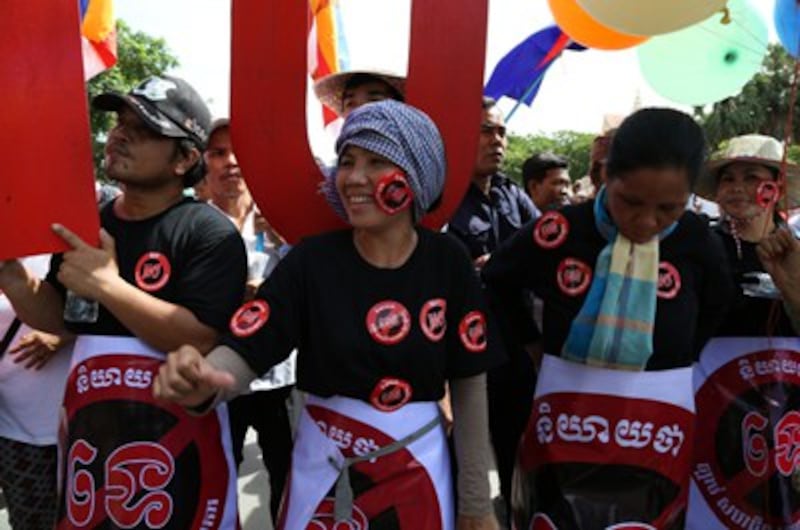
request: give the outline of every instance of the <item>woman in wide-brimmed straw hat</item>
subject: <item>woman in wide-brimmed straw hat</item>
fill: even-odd
[[[391,99],[399,101],[405,101],[405,78],[394,73],[381,70],[352,70],[354,71],[340,72],[330,74],[316,81],[313,88],[318,100],[341,117],[346,117],[352,110],[365,103]]]
[[[758,235],[769,228],[778,204],[790,210],[800,206],[800,188],[795,180],[800,176],[800,167],[792,163],[786,163],[784,179],[778,179],[783,163],[783,145],[777,140],[769,136],[750,134],[732,138],[724,149],[712,156],[697,184],[696,193],[706,199],[718,202],[724,217],[737,220],[738,228]],[[777,201],[768,199],[782,199]]]
[[[686,527],[701,528],[714,526],[703,513],[712,513],[726,528],[735,526],[733,519],[716,508],[716,491],[733,490],[737,484],[747,484],[747,509],[753,517],[762,519],[775,527],[796,527],[800,521],[793,507],[797,498],[795,466],[791,471],[781,464],[781,454],[791,445],[791,427],[785,420],[795,414],[800,393],[795,367],[800,359],[800,312],[800,245],[777,212],[780,206],[795,207],[800,203],[799,168],[792,164],[783,164],[783,145],[777,140],[767,136],[752,134],[732,138],[722,151],[712,157],[698,186],[699,195],[719,203],[721,218],[715,229],[722,240],[738,288],[715,335],[701,354],[696,371],[697,439],[705,441],[696,445],[695,462],[705,462],[711,474],[712,489],[706,479],[696,482],[699,493]],[[742,470],[735,476],[715,470],[735,468]],[[757,446],[763,441],[764,451]]]
[[[795,299],[800,297],[795,284],[800,282],[800,247],[778,212],[779,205],[791,209],[800,205],[800,167],[791,163],[783,164],[783,144],[770,136],[751,134],[732,138],[724,149],[712,157],[698,184],[698,194],[719,204],[721,216],[717,229],[722,238],[735,275],[742,287],[741,294],[718,333],[722,336],[796,335],[797,329],[789,322]],[[783,298],[785,304],[779,320],[766,329],[772,299]]]

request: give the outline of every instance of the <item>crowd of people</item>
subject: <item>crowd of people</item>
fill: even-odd
[[[694,436],[708,411],[694,404],[693,366],[720,340],[747,339],[795,339],[800,331],[800,244],[782,212],[800,206],[800,168],[784,161],[782,142],[758,134],[736,137],[709,159],[702,130],[689,115],[670,109],[640,109],[592,145],[590,170],[575,193],[566,158],[553,153],[532,153],[522,168],[522,186],[502,174],[507,130],[496,101],[483,97],[479,142],[471,182],[458,209],[440,232],[420,223],[440,202],[448,174],[444,144],[436,125],[425,113],[405,103],[405,79],[380,72],[346,72],[317,81],[315,95],[345,120],[336,142],[336,167],[323,167],[319,191],[350,226],[288,244],[263,216],[250,191],[237,161],[226,117],[213,121],[201,96],[183,79],[151,77],[126,94],[102,93],[91,104],[118,117],[105,147],[105,170],[121,192],[97,194],[102,226],[99,249],[70,232],[68,219],[52,228],[71,248],[67,253],[0,262],[0,482],[14,530],[100,528],[238,528],[236,481],[246,429],[253,426],[270,479],[270,511],[278,529],[474,529],[519,528],[598,529],[628,522],[666,530],[686,527]],[[787,513],[784,525],[792,525],[794,467],[766,494],[763,517]],[[795,396],[777,393],[762,396],[771,422],[793,406]],[[693,194],[719,205],[718,219],[692,211]],[[492,500],[490,469],[499,475],[500,499]]]

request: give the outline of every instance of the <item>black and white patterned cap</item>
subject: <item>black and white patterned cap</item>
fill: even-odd
[[[352,112],[345,121],[336,144],[336,153],[340,158],[346,147],[353,145],[383,156],[401,168],[406,174],[414,192],[415,212],[415,219],[419,220],[430,208],[441,195],[444,188],[446,169],[445,151],[441,136],[434,122],[422,111],[393,99],[363,105]]]
[[[150,128],[164,136],[175,138],[186,138],[194,142],[200,150],[204,149],[208,140],[211,121],[210,111],[196,90],[184,80],[169,76],[154,76],[145,80],[127,94],[111,92],[98,95],[92,101],[93,107],[108,111],[118,111],[125,105],[132,109]]]

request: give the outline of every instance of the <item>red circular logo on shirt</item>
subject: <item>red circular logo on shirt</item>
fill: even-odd
[[[557,526],[553,523],[549,516],[541,512],[537,512],[532,519],[530,525],[530,530],[558,530]]]
[[[560,212],[554,211],[549,211],[540,217],[534,228],[533,237],[536,244],[542,248],[547,249],[553,249],[563,244],[567,237],[569,232],[569,222]]]
[[[433,299],[426,302],[421,309],[419,319],[420,325],[426,337],[433,342],[437,342],[443,338],[446,330],[446,300],[439,298]]]
[[[159,291],[169,280],[171,271],[171,266],[166,256],[158,252],[151,251],[142,255],[137,262],[135,268],[135,280],[138,287],[143,290],[149,292]]]
[[[780,190],[778,184],[773,181],[763,181],[758,187],[756,193],[756,201],[759,206],[765,209],[777,203],[780,197]]]
[[[658,274],[658,279],[657,294],[658,298],[667,299],[672,299],[676,297],[681,288],[681,277],[675,266],[668,262],[664,261],[659,263]]]
[[[585,263],[574,258],[565,258],[560,263],[557,270],[557,283],[560,290],[565,294],[569,296],[577,296],[581,295],[587,291],[591,283],[592,275],[592,269]]]
[[[268,321],[270,314],[270,307],[266,301],[260,299],[250,301],[244,304],[235,312],[230,321],[230,329],[233,334],[239,337],[247,337],[252,335],[262,327]]]
[[[411,326],[411,319],[408,311],[401,303],[391,300],[386,300],[376,304],[367,312],[366,323],[368,331],[372,338],[378,342],[385,345],[393,345],[398,343],[404,339],[408,334]]]
[[[462,343],[469,351],[477,353],[483,352],[486,348],[487,344],[486,327],[486,320],[484,315],[479,311],[473,311],[464,316],[459,326],[459,335]]]
[[[410,401],[412,394],[412,386],[406,381],[401,379],[388,377],[382,379],[377,383],[372,392],[370,398],[370,403],[379,410],[386,412],[390,412],[398,409]]]
[[[379,208],[389,215],[393,215],[410,207],[413,201],[414,194],[405,175],[397,170],[380,178],[375,189],[374,197]]]

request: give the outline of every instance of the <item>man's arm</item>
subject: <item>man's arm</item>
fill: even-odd
[[[65,286],[80,296],[95,300],[106,308],[127,328],[135,335],[159,351],[172,351],[185,344],[192,345],[202,352],[207,352],[215,345],[218,334],[213,328],[199,321],[191,311],[183,307],[157,298],[131,285],[119,276],[113,238],[101,229],[101,248],[92,247],[64,227],[57,224],[53,230],[74,248],[64,255],[64,260],[58,273],[58,280]]]
[[[17,260],[11,260],[0,263],[0,288],[6,295],[11,303],[15,313],[20,320],[33,328],[59,335],[65,333],[63,318],[64,301],[56,289],[48,283],[34,276]]]
[[[175,350],[182,345],[187,344],[193,346],[203,353],[210,351],[216,343],[219,334],[215,329],[199,321],[191,311],[183,307],[157,298],[124,281],[120,276],[116,282],[108,284],[95,299],[107,309],[128,329],[135,335],[156,349],[163,352]]]
[[[156,399],[174,402],[197,413],[204,413],[209,411],[220,401],[231,399],[248,388],[250,383],[256,376],[244,360],[233,350],[226,346],[218,346],[205,356],[192,346],[183,346],[169,353],[166,360],[161,366],[153,383],[153,394]]]

